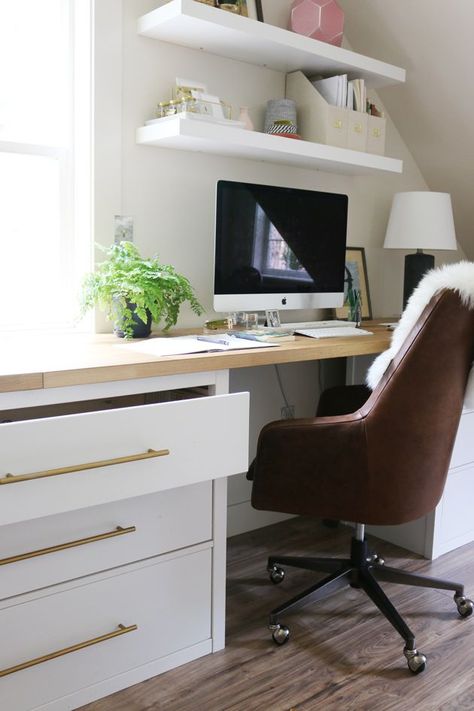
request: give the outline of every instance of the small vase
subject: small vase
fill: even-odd
[[[248,130],[254,130],[254,126],[249,115],[248,111],[248,107],[240,107],[239,121],[241,121],[245,124],[244,128]]]

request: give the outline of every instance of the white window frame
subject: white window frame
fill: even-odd
[[[77,293],[82,275],[93,267],[92,213],[92,119],[93,115],[92,46],[93,0],[62,0],[64,4],[65,24],[68,28],[70,41],[68,54],[69,96],[70,115],[69,120],[69,136],[66,146],[0,140],[0,152],[49,158],[58,161],[60,181],[60,265],[67,284]],[[47,326],[48,330],[91,330],[92,319],[85,319],[78,325],[78,310],[66,321]],[[44,329],[44,325],[38,323],[11,325],[2,324],[0,314],[0,331]]]

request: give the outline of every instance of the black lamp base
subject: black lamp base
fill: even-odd
[[[435,260],[433,255],[426,254],[419,250],[413,254],[406,255],[405,259],[404,278],[403,303],[403,309],[405,309],[408,300],[414,290],[425,273],[434,267]]]

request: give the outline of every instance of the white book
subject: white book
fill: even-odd
[[[324,99],[330,104],[336,106],[338,105],[338,89],[339,83],[338,76],[330,77],[329,78],[312,81],[313,85]]]
[[[354,108],[354,93],[353,84],[350,80],[348,83],[347,90],[347,94],[346,107],[351,110],[355,109]]]
[[[342,108],[346,108],[347,98],[347,84],[348,86],[347,78],[347,74],[339,75],[339,97],[338,106]]]

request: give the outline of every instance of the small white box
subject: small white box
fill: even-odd
[[[348,116],[345,109],[330,105],[319,93],[305,75],[300,70],[286,75],[286,97],[292,99],[296,102],[298,132],[303,139],[314,142],[342,147],[347,147]]]
[[[347,148],[360,151],[366,151],[367,141],[368,119],[369,118],[368,114],[352,110],[346,109],[348,127],[347,142]]]
[[[372,116],[366,113],[333,106],[324,99],[311,82],[301,71],[296,71],[286,75],[286,97],[296,101],[298,132],[302,138],[308,141],[384,155],[385,141],[386,119]]]
[[[371,116],[369,114],[368,119],[367,142],[367,152],[385,156],[386,118]]]

